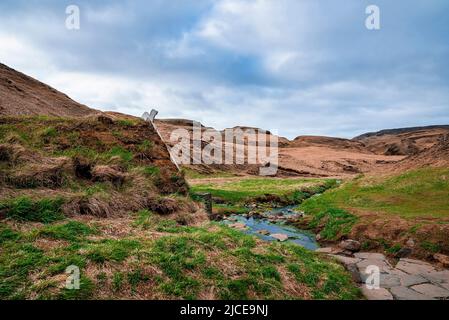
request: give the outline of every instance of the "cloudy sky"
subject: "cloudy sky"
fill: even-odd
[[[0,0],[0,61],[53,86],[80,102],[101,110],[113,110],[140,116],[145,111],[155,107],[163,118],[173,117],[195,119],[220,129],[237,125],[255,126],[277,131],[282,135],[292,138],[301,134],[310,134],[352,137],[361,133],[387,128],[449,123],[449,0],[216,0],[118,0],[114,1],[92,0],[53,1],[47,0]],[[365,28],[366,8],[370,3],[380,7],[381,29],[376,32]],[[79,5],[81,17],[80,31],[66,30],[66,6]]]

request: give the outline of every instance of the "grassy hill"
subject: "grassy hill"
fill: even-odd
[[[311,198],[302,203],[300,208],[313,216],[308,225],[320,231],[325,238],[334,239],[346,235],[359,238],[366,242],[367,247],[378,244],[389,249],[393,247],[398,249],[405,245],[406,241],[411,238],[418,242],[417,254],[425,255],[431,252],[449,252],[449,244],[447,234],[449,227],[449,169],[429,167],[393,175],[367,176],[362,176],[326,193],[320,197]]]
[[[297,246],[283,243],[267,243],[224,226],[209,221],[201,205],[190,199],[188,186],[183,176],[170,161],[167,151],[155,132],[147,123],[137,120],[109,118],[103,115],[84,119],[37,117],[0,117],[0,299],[355,299],[361,297],[350,277],[338,263]],[[81,273],[81,290],[65,289],[66,268],[70,266],[77,266]],[[274,187],[266,181],[242,182],[242,188],[251,189],[250,195],[261,194]],[[296,186],[304,181],[287,182],[272,180],[281,195],[288,195],[292,183]],[[243,199],[249,191],[245,192],[230,199]]]

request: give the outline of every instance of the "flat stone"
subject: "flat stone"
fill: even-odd
[[[319,248],[316,250],[315,251],[315,252],[320,253],[329,254],[333,253],[334,249],[331,247],[327,247],[323,248]]]
[[[364,286],[362,288],[362,292],[367,299],[370,300],[393,300],[393,297],[391,293],[387,290],[382,288],[370,290]]]
[[[401,259],[396,266],[396,268],[409,274],[416,275],[423,275],[429,273],[435,272],[436,271],[434,267],[429,264],[425,263],[417,263],[405,261],[410,259]]]
[[[398,276],[386,274],[381,274],[380,277],[380,287],[386,289],[401,286],[401,280]]]
[[[440,285],[447,290],[449,290],[449,283],[441,283]]]
[[[449,283],[449,270],[446,270],[442,271],[426,273],[421,274],[422,276],[431,281],[434,282],[440,283],[443,282]]]
[[[408,258],[404,258],[400,259],[400,261],[414,264],[426,265],[430,265],[429,263],[421,260],[412,259]]]
[[[422,294],[415,291],[406,287],[399,286],[401,287],[392,287],[390,291],[395,299],[400,300],[434,300],[433,298]]]
[[[421,276],[417,275],[407,275],[403,276],[400,276],[401,284],[402,286],[407,287],[424,283],[428,282],[428,280]]]
[[[449,297],[449,291],[440,287],[430,284],[419,284],[421,285],[416,285],[410,288],[420,293],[433,298],[445,298]]]
[[[392,267],[388,268],[384,268],[384,272],[392,275],[401,276],[409,276],[408,274],[398,269],[394,268],[390,268]]]
[[[354,265],[361,261],[361,260],[357,258],[345,257],[347,256],[333,255],[334,254],[330,255],[330,256],[336,259],[342,263],[346,265],[354,264]]]
[[[270,236],[282,242],[283,242],[289,239],[288,235],[284,234],[271,234]]]
[[[381,271],[381,272],[386,270],[390,268],[389,264],[384,260],[378,260],[366,259],[357,263],[357,266],[361,272],[365,272],[365,271],[368,266],[378,266]]]
[[[377,253],[368,253],[358,252],[360,253],[355,253],[354,255],[356,258],[374,260],[386,260],[385,256],[383,254]]]

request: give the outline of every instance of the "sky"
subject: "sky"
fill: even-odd
[[[80,102],[96,109],[116,111],[139,116],[153,108],[159,110],[159,118],[181,118],[194,119],[218,129],[240,125],[260,127],[290,138],[300,135],[324,135],[350,138],[363,133],[382,129],[449,123],[449,0],[215,0],[70,0],[0,0],[0,62],[32,76],[54,87]],[[373,4],[380,8],[380,30],[368,30],[365,25],[367,6]],[[66,7],[75,4],[80,8],[80,30],[66,29]]]

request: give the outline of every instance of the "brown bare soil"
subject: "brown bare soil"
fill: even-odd
[[[377,154],[392,155],[415,155],[437,144],[440,138],[448,134],[449,134],[449,126],[429,126],[427,127],[422,127],[386,130],[385,130],[374,133],[368,133],[360,136],[353,139],[353,141],[361,143],[366,146],[366,149]]]
[[[350,177],[362,173],[369,172],[380,165],[395,163],[405,158],[405,156],[396,156],[377,154],[367,149],[362,142],[340,138],[309,136],[302,136],[290,141],[285,138],[279,137],[279,165],[278,176],[326,177]],[[237,175],[259,175],[259,167],[264,164],[260,163],[256,165],[204,165],[190,165],[186,167],[205,174],[212,174],[223,171]],[[156,125],[160,131],[163,138],[169,145],[173,146],[174,142],[170,140],[171,133],[177,129],[187,129],[192,139],[192,120],[178,119],[156,120]],[[202,140],[202,147],[210,144],[214,146],[214,142]],[[247,144],[245,139],[245,158],[251,149]],[[271,133],[267,132],[267,142],[272,138]],[[261,129],[250,128],[258,132],[265,132]],[[235,127],[243,130],[249,128],[243,127]],[[208,127],[203,126],[203,131]],[[247,158],[243,159],[247,164]],[[223,147],[227,146],[223,142]]]
[[[47,85],[4,65],[0,63],[0,116],[37,115],[41,115],[67,117],[82,117],[98,113],[98,112],[74,101],[66,95]]]

